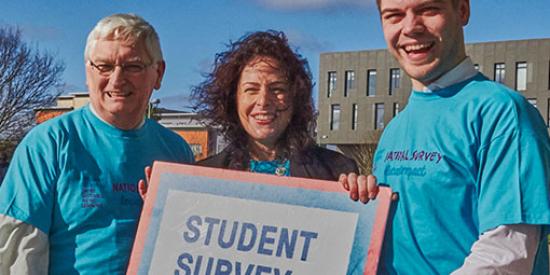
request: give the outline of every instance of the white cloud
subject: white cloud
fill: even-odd
[[[251,0],[267,8],[281,10],[323,10],[345,8],[366,8],[371,7],[375,5],[375,0]]]
[[[333,46],[328,42],[319,40],[318,38],[306,33],[301,32],[293,30],[285,32],[291,45],[298,48],[300,53],[304,55],[304,51],[308,51],[312,52],[317,53],[329,50]]]

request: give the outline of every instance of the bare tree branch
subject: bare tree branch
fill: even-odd
[[[53,55],[40,52],[36,49],[31,49],[21,38],[21,30],[7,26],[0,26],[0,141],[8,141],[15,144],[34,123],[33,109],[49,106],[62,91],[61,75],[64,70],[64,65],[56,60]]]
[[[349,156],[355,160],[359,168],[361,174],[367,175],[372,174],[372,169],[374,154],[381,136],[382,132],[381,130],[375,130],[370,132],[365,138],[365,144],[360,144],[338,145],[338,148],[347,156]]]

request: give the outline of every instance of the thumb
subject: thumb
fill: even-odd
[[[145,180],[141,179],[138,183],[138,192],[143,201],[144,200],[146,199],[146,195],[148,187],[146,183],[145,184]]]

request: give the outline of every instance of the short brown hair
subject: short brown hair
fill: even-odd
[[[458,7],[458,4],[460,0],[451,0],[453,1],[453,5],[455,8]],[[379,12],[380,10],[380,8],[381,0],[376,0],[376,2]]]

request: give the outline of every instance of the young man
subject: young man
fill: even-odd
[[[151,93],[160,86],[165,67],[157,34],[152,26],[140,17],[129,14],[117,14],[102,19],[89,34],[85,52],[86,79],[91,101],[90,105],[46,122],[36,127],[26,136],[17,149],[0,190],[0,274],[121,274],[125,273],[142,205],[142,201],[137,192],[137,182],[144,176],[143,169],[155,160],[178,162],[193,162],[193,155],[188,145],[181,137],[152,120],[144,119]]]
[[[350,193],[351,198],[365,203],[377,195],[377,182],[388,184],[400,197],[394,204],[383,250],[381,274],[548,274],[548,253],[546,239],[550,222],[550,141],[543,121],[538,112],[520,94],[490,80],[476,71],[465,52],[463,28],[469,21],[470,9],[469,0],[378,0],[384,34],[389,50],[412,80],[413,90],[406,109],[393,119],[384,132],[374,158],[374,176],[341,175],[340,182]]]

